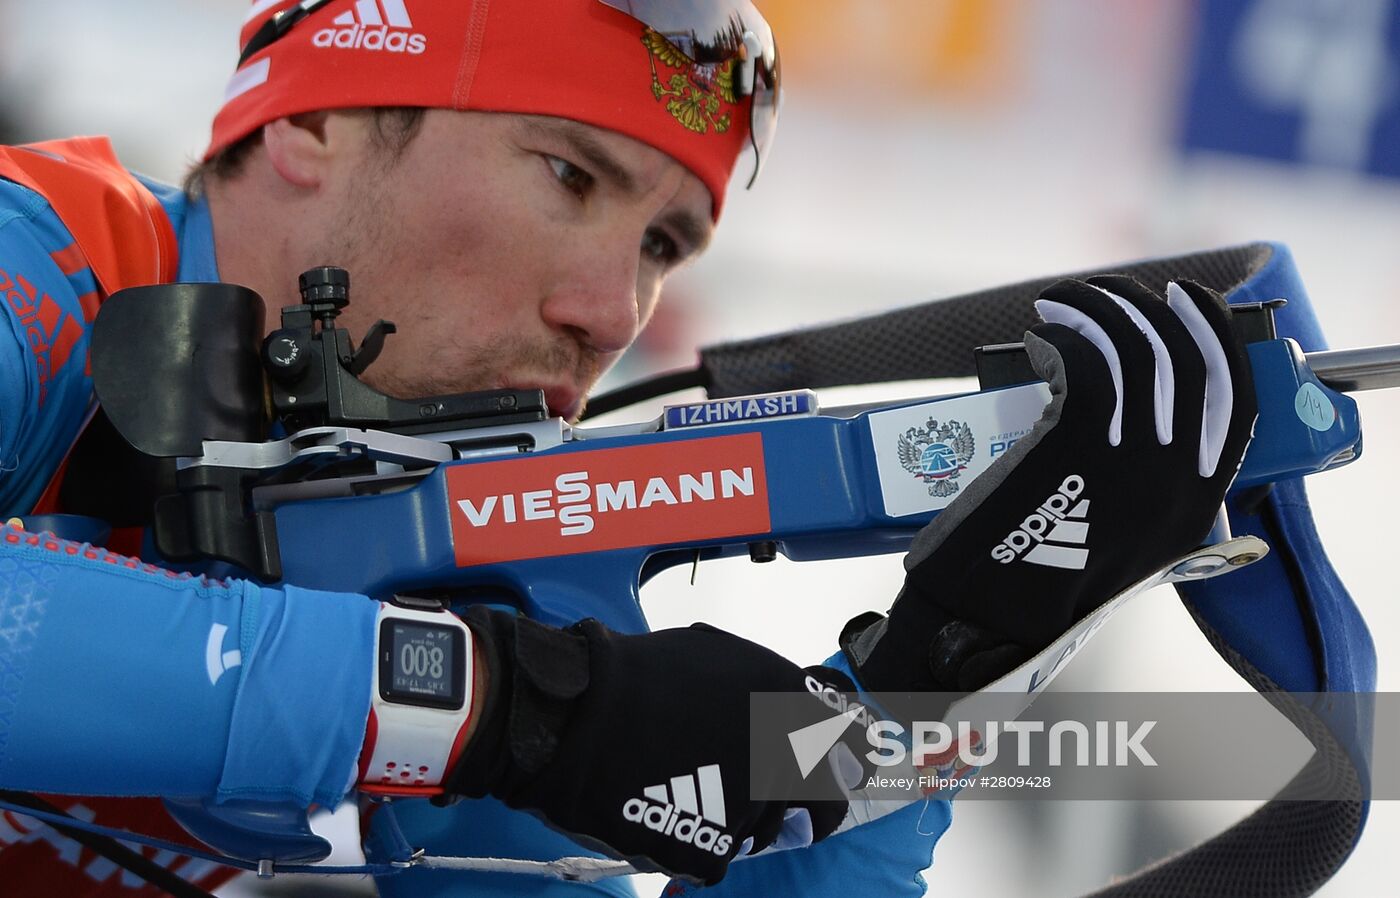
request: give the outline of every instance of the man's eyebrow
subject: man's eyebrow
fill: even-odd
[[[621,163],[598,141],[582,129],[570,122],[546,122],[534,119],[528,119],[523,122],[526,130],[538,136],[563,140],[599,175],[612,182],[625,193],[631,194],[637,191],[636,181],[629,170]]]

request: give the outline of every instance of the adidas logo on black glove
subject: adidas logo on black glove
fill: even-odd
[[[668,784],[660,784],[647,787],[643,790],[644,798],[631,798],[623,805],[623,815],[626,820],[721,856],[728,854],[732,844],[732,837],[707,823],[713,823],[721,828],[727,825],[719,765],[707,765],[697,769],[695,774],[671,778]]]
[[[1251,436],[1257,410],[1248,353],[1221,295],[1197,283],[1169,282],[1164,296],[1122,275],[1060,280],[1042,291],[1034,306],[1043,319],[1023,336],[1030,365],[1049,386],[1051,399],[1032,431],[994,461],[914,538],[906,562],[906,584],[885,622],[859,622],[845,643],[862,685],[872,691],[897,692],[935,687],[974,691],[1008,670],[1007,663],[1048,646],[1071,626],[1128,586],[1197,548],[1210,533]],[[1094,542],[1089,547],[1091,496]]]
[[[1087,541],[1089,499],[1076,501],[1085,489],[1084,477],[1072,473],[1061,484],[1058,489],[999,544],[992,549],[991,556],[1002,564],[1011,563],[1024,554],[1024,561],[1045,566],[1083,571],[1089,558],[1089,551],[1081,546]]]
[[[801,724],[827,718],[827,709],[804,694],[805,671],[771,650],[703,624],[637,635],[617,633],[588,618],[563,631],[506,611],[473,605],[464,617],[483,653],[488,680],[499,690],[447,785],[449,794],[479,797],[489,793],[512,807],[535,810],[560,830],[578,835],[645,870],[658,870],[696,883],[717,884],[740,851],[761,851],[779,841],[788,847],[822,840],[835,831],[849,812],[847,801],[750,797],[756,732],[749,719],[749,697],[756,691],[794,692],[802,706]],[[706,738],[674,738],[666,751],[631,754],[625,764],[613,763],[623,748],[617,720],[645,720],[652,732],[697,733]],[[778,770],[764,780],[776,795],[802,780],[786,760],[782,729],[770,728]],[[835,772],[826,766],[812,771],[807,783],[839,796]],[[851,693],[855,687],[842,672],[817,668],[814,675]]]

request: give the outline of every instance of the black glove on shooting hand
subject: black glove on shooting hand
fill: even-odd
[[[476,605],[463,616],[487,659],[488,697],[479,727],[445,787],[448,794],[474,797],[493,795],[513,807],[538,812],[551,824],[635,865],[710,884],[718,882],[751,837],[753,854],[776,840],[791,809],[809,813],[814,842],[832,833],[847,813],[845,801],[750,801],[750,692],[808,692],[803,670],[761,646],[704,624],[640,635],[617,634],[591,618],[564,630]],[[829,766],[819,765],[808,778],[826,795],[840,794]],[[820,700],[811,696],[811,723],[835,715]],[[841,675],[820,668],[821,679],[828,684]],[[773,765],[789,770],[788,756]],[[847,678],[836,687],[854,692]],[[801,779],[794,763],[790,782]]]
[[[1230,311],[1217,293],[1194,283],[1169,284],[1167,301],[1129,277],[1109,276],[1056,282],[1035,304],[1043,320],[1024,337],[1032,366],[1051,386],[1052,399],[1037,424],[918,534],[906,559],[906,584],[886,620],[856,619],[842,638],[864,688],[880,691],[977,689],[1013,668],[1116,593],[1200,545],[1209,532],[1249,441],[1257,411],[1247,354],[1230,326]]]

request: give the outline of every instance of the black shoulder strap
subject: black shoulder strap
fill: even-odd
[[[742,341],[719,344],[702,349],[700,370],[711,398],[787,390],[975,375],[973,348],[1021,341],[1024,332],[1037,320],[1032,303],[1043,289],[1063,277],[1085,277],[1103,270],[1035,279],[953,298],[942,299],[861,318]],[[1133,276],[1148,284],[1163,286],[1170,279],[1192,279],[1223,293],[1248,278],[1270,260],[1273,249],[1265,243],[1116,266],[1111,271]]]

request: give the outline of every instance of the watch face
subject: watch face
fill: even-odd
[[[457,627],[390,618],[382,622],[380,631],[379,690],[382,699],[394,703],[455,710],[463,708],[465,687],[465,639],[463,631]]]

